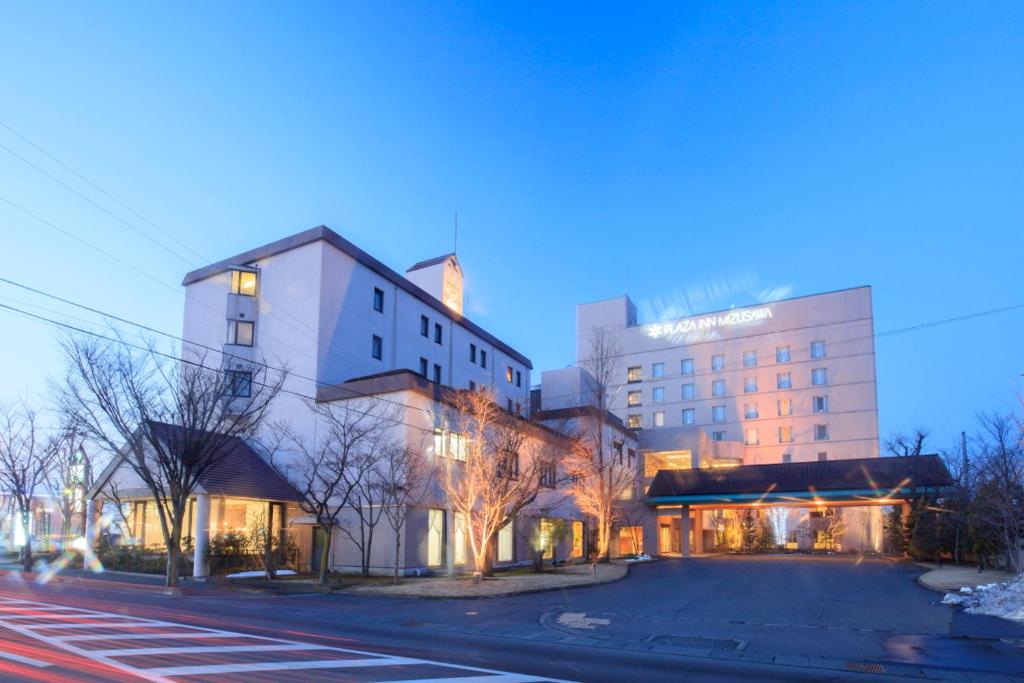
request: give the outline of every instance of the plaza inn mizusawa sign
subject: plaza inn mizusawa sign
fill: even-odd
[[[683,335],[694,332],[722,327],[732,327],[767,320],[773,318],[771,307],[762,307],[760,308],[728,311],[728,312],[662,323],[655,323],[646,326],[646,332],[649,337],[654,338]]]

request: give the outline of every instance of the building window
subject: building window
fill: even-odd
[[[777,373],[777,389],[788,389],[792,388],[791,379],[791,373],[788,372],[784,373]]]
[[[818,452],[817,454],[817,458],[819,462],[822,462],[827,461],[828,457],[827,452]]]
[[[757,392],[757,381],[756,377],[748,377],[744,379],[744,393],[753,393]]]
[[[681,374],[686,375],[692,375],[694,372],[694,361],[692,358],[688,358],[681,361]]]
[[[545,488],[554,489],[556,486],[556,466],[554,462],[542,462],[540,465],[539,480],[540,486]]]
[[[627,426],[631,429],[642,429],[642,416],[639,414],[630,414],[627,418]]]
[[[636,391],[629,391],[627,394],[627,406],[638,406],[642,405],[642,392],[638,390]]]
[[[428,362],[426,358],[421,357],[419,360],[419,374],[424,378],[426,378],[428,374]]]
[[[251,397],[252,373],[247,371],[237,371],[229,370],[225,372],[226,395],[233,397]]]
[[[664,427],[664,421],[665,415],[664,411],[656,411],[653,415],[653,425],[657,428]]]
[[[642,379],[642,370],[640,366],[632,366],[627,369],[627,382],[632,383],[640,382]]]
[[[787,344],[787,346],[780,346],[776,348],[776,363],[786,363],[790,362],[790,348]]]
[[[476,344],[470,343],[469,348],[469,354],[470,362],[476,363],[477,359],[477,349]]]
[[[695,385],[692,383],[682,384],[682,400],[686,401],[690,400],[694,400],[695,396]]]
[[[778,437],[779,443],[792,443],[793,439],[791,426],[780,426],[778,429]]]
[[[231,271],[230,293],[246,296],[255,296],[256,292],[257,276],[255,272],[234,270],[236,271]]]
[[[480,363],[482,368],[487,369],[487,351],[481,348],[480,353]]]
[[[722,354],[716,354],[711,356],[711,370],[715,372],[719,372],[724,370],[725,364],[725,356]]]
[[[378,288],[374,288],[373,297],[373,309],[378,312],[383,312],[384,306],[384,291]]]
[[[725,421],[726,417],[726,409],[724,405],[717,405],[712,407],[712,421],[717,423]]]
[[[812,385],[817,386],[823,386],[828,384],[827,377],[827,368],[817,368],[812,370]]]
[[[823,441],[829,439],[828,424],[814,424],[814,441]]]
[[[444,510],[438,509],[428,509],[428,543],[427,562],[428,566],[441,566],[444,562]]]
[[[469,390],[472,391],[476,391],[477,387],[476,382],[470,379],[469,384]]]
[[[725,380],[714,380],[712,383],[712,395],[715,397],[725,397]]]
[[[814,396],[812,400],[814,413],[828,413],[828,396]]]
[[[682,424],[687,425],[691,425],[695,424],[695,409],[692,408],[682,409]]]
[[[435,428],[434,433],[434,452],[437,457],[449,457],[453,460],[465,462],[467,457],[466,450],[466,444],[465,437],[461,434],[439,428]]]
[[[513,368],[509,365],[506,370],[506,381],[510,383],[513,381]]]
[[[726,436],[726,431],[712,431],[712,441],[724,441]]]
[[[522,384],[522,378],[521,371],[517,370],[515,374],[516,374],[516,386],[521,388]]]
[[[506,563],[514,561],[514,555],[513,553],[514,545],[513,521],[512,520],[498,531],[497,556],[498,563]]]
[[[758,433],[758,429],[746,429],[745,432],[745,445],[759,445]]]
[[[428,337],[429,331],[429,320],[427,316],[421,314],[420,323],[420,334],[424,337]]]
[[[252,346],[254,339],[254,323],[250,321],[239,321],[233,320],[229,322],[228,343],[243,346]]]
[[[442,372],[441,365],[435,363],[433,366],[433,381],[438,384],[442,383],[441,382],[441,376]]]
[[[792,403],[791,399],[779,399],[778,402],[778,416],[792,416]]]
[[[752,368],[757,366],[757,356],[756,351],[743,351],[743,367],[748,368]]]
[[[652,389],[652,401],[655,403],[664,403],[664,394],[665,392],[664,387],[656,387]]]
[[[510,397],[507,400],[507,412],[512,413],[513,411],[513,401]]]
[[[782,456],[782,461],[784,464],[788,464],[792,462],[792,454],[790,453],[784,453]]]
[[[441,345],[443,338],[443,329],[441,324],[435,322],[434,329],[434,342]]]
[[[821,359],[826,357],[826,346],[824,341],[812,341],[811,343],[810,350],[812,359]]]
[[[652,366],[652,378],[660,378],[664,377],[664,363],[653,363]]]
[[[376,335],[372,335],[371,351],[371,355],[374,359],[381,360],[382,358],[382,346],[383,342],[382,337]]]
[[[502,478],[511,479],[517,479],[519,474],[519,453],[515,450],[505,450],[502,457],[497,464],[497,475]]]
[[[582,558],[584,549],[584,532],[583,521],[575,520],[571,522],[572,528],[572,558]]]
[[[759,416],[758,409],[758,405],[755,403],[748,403],[744,405],[744,413],[745,419],[757,419]]]

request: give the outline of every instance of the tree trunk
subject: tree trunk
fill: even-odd
[[[396,536],[395,543],[394,570],[393,581],[394,585],[398,585],[399,583],[400,548],[401,544],[401,527],[395,529]]]
[[[32,543],[29,523],[30,519],[30,513],[26,511],[21,513],[21,521],[24,532],[25,541],[22,550],[22,561],[23,571],[27,573],[31,572],[33,568],[32,555]]]
[[[168,545],[167,552],[167,564],[165,578],[165,586],[169,588],[177,587],[179,578],[179,567],[180,547],[176,547],[173,543]]]
[[[333,526],[325,528],[321,525],[321,533],[324,534],[323,547],[320,559],[320,564],[318,578],[318,583],[323,586],[328,585],[328,574],[330,553],[332,548]]]

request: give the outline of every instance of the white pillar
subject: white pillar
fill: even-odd
[[[195,522],[196,530],[194,542],[193,573],[193,579],[206,578],[209,573],[207,559],[207,555],[209,543],[210,511],[210,500],[208,494],[197,494],[195,510],[196,517]]]
[[[454,520],[453,522],[454,512],[450,506],[445,510],[444,519],[444,538],[445,554],[446,574],[450,577],[454,576]]]
[[[97,531],[96,516],[96,504],[94,499],[87,499],[85,505],[85,538],[86,548],[91,550],[95,547]]]
[[[690,519],[689,515],[690,509],[688,505],[683,505],[681,508],[681,520],[680,529],[681,537],[680,542],[681,553],[683,557],[690,556]]]

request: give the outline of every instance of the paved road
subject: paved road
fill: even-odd
[[[177,599],[153,591],[96,581],[62,581],[43,587],[0,578],[0,599],[28,601],[5,604],[7,614],[43,609],[54,615],[75,615],[71,607],[99,612],[112,628],[96,631],[86,625],[65,631],[33,618],[15,620],[28,634],[9,630],[13,638],[0,641],[0,672],[28,671],[32,664],[2,659],[4,653],[31,659],[48,651],[35,636],[128,635],[138,629],[156,629],[154,638],[63,640],[65,644],[85,643],[119,664],[196,675],[200,669],[182,672],[178,667],[327,661],[306,669],[296,680],[327,679],[368,681],[419,678],[475,680],[478,674],[451,665],[509,672],[535,680],[723,680],[884,680],[941,677],[966,680],[1011,680],[1024,669],[1024,650],[1000,639],[1024,638],[1007,622],[959,615],[913,581],[917,568],[892,563],[758,558],[669,560],[636,567],[629,579],[605,586],[492,600],[409,600],[339,594],[279,597],[203,588]],[[48,671],[79,672],[85,680],[110,679],[110,662],[64,649]],[[260,670],[237,671],[248,680],[279,680],[288,669]],[[208,648],[214,639],[219,647],[259,648],[242,650],[170,652],[165,648]],[[367,661],[369,666],[331,666],[337,659]],[[163,637],[179,630],[194,635],[181,641]],[[217,681],[232,672],[217,668]],[[128,671],[114,667],[120,677],[131,677]],[[133,655],[119,651],[139,647]],[[112,626],[120,620],[132,625]]]

